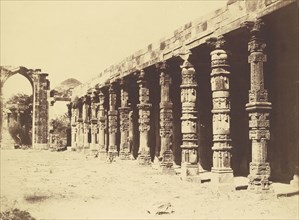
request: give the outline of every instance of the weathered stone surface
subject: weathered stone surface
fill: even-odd
[[[115,84],[111,84],[109,88],[109,102],[108,121],[109,143],[108,152],[107,162],[111,162],[115,161],[115,160],[118,155],[118,153],[116,143],[117,123],[118,117],[118,113],[116,109],[116,101]]]
[[[251,34],[251,38],[248,44],[248,49],[250,54],[248,62],[251,64],[251,75],[249,97],[249,102],[246,106],[246,110],[248,111],[250,120],[249,125],[249,138],[252,142],[252,162],[250,163],[249,184],[248,190],[257,194],[268,194],[272,191],[271,182],[269,181],[270,173],[270,166],[267,160],[267,147],[270,136],[269,126],[270,126],[268,118],[272,103],[268,102],[267,92],[264,88],[264,84],[263,63],[266,62],[266,56],[264,52],[266,45],[263,41],[262,32],[263,23],[261,19],[257,19],[254,23],[248,23],[246,24]],[[261,97],[261,90],[263,95]]]
[[[170,94],[171,78],[169,73],[167,69],[167,63],[163,62],[157,65],[158,70],[160,74],[161,101],[160,102],[160,128],[161,146],[161,150],[160,154],[161,159],[160,166],[162,166],[162,172],[171,173],[175,173],[172,167],[173,165],[173,154],[171,148],[172,139],[173,131],[173,118],[172,107],[173,105],[170,99]]]
[[[149,91],[145,77],[145,73],[142,69],[139,73],[139,78],[138,82],[139,86],[139,102],[138,106],[139,112],[139,121],[138,119],[139,124],[140,140],[138,154],[138,160],[140,165],[147,165],[151,164],[150,149],[149,143],[150,117],[150,109],[152,105],[149,102]]]
[[[211,75],[211,84],[213,107],[212,112],[213,116],[213,148],[212,146],[213,154],[213,165],[212,169],[213,177],[211,180],[214,185],[222,185],[220,184],[230,185],[233,189],[233,171],[231,168],[231,159],[232,155],[231,153],[230,124],[230,108],[229,85],[229,77],[230,73],[229,69],[228,56],[227,52],[224,50],[225,46],[225,39],[221,36],[217,38],[210,38],[207,42],[210,47],[212,47],[211,58],[211,66],[212,70]]]
[[[128,94],[126,82],[122,79],[120,83],[121,89],[121,107],[119,108],[120,126],[120,139],[121,137],[120,144],[120,150],[119,155],[120,153],[120,159],[125,160],[129,160],[131,159],[130,155],[131,155],[130,149],[129,130],[129,113],[131,109],[128,106]]]
[[[182,179],[190,181],[193,177],[194,178],[198,179],[199,170],[202,170],[201,166],[198,162],[198,148],[197,125],[197,111],[196,107],[197,89],[198,85],[195,79],[195,71],[194,67],[189,60],[191,53],[190,51],[186,51],[182,56],[184,62],[180,69],[182,69],[181,74],[182,81],[180,86],[181,90],[182,115],[181,120],[182,145],[181,146],[182,152],[181,173]]]
[[[2,112],[3,112],[2,105],[3,102],[2,97],[2,90],[3,86],[7,79],[16,74],[20,74],[27,78],[31,84],[33,91],[33,96],[34,104],[33,102],[32,131],[32,142],[33,148],[38,149],[47,149],[48,135],[48,110],[49,106],[48,99],[48,91],[50,86],[50,82],[47,78],[48,74],[42,73],[40,69],[32,70],[33,69],[28,69],[24,67],[19,67],[15,68],[7,66],[1,66],[0,69],[0,111],[1,115],[0,120],[0,142],[1,144],[2,125],[2,117],[3,119]]]

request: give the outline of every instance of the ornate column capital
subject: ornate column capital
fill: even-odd
[[[226,41],[223,35],[221,35],[217,37],[211,37],[206,40],[207,46],[213,50],[220,49],[225,49],[226,47],[227,42]]]
[[[177,55],[183,60],[183,67],[181,65],[181,68],[186,67],[190,66],[190,64],[193,68],[193,66],[189,61],[192,54],[192,52],[191,51],[184,48],[183,48],[181,52]]]
[[[264,38],[264,29],[265,23],[261,20],[263,19],[258,19],[255,21],[247,21],[242,24],[243,27],[247,28],[247,29],[250,33],[250,39],[248,45],[248,50],[250,53],[257,52],[263,52],[266,47],[266,43],[265,45],[263,38]],[[266,57],[264,56],[259,56],[252,60],[254,60],[258,59],[257,61],[262,60],[260,61],[266,62]],[[252,59],[252,57],[249,57],[249,59]]]
[[[169,67],[168,63],[166,61],[162,61],[157,63],[156,62],[155,66],[158,71],[158,72],[162,72],[167,71],[167,70]]]
[[[241,27],[245,27],[246,28],[250,31],[251,35],[256,37],[263,33],[263,31],[265,24],[261,18],[259,18],[254,21],[246,21],[241,24]]]

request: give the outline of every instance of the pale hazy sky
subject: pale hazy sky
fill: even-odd
[[[1,6],[1,47],[0,65],[23,66],[34,69],[39,68],[48,73],[52,88],[64,80],[71,77],[83,82],[93,77],[111,65],[117,63],[126,57],[167,35],[186,23],[225,5],[227,0],[174,1],[49,1],[8,1],[0,0]],[[13,80],[8,81],[5,87],[6,92],[16,86],[15,81],[23,78],[15,76]],[[31,91],[29,82],[20,87],[25,91]]]

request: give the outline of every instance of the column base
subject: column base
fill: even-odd
[[[77,145],[78,144],[74,143],[70,146],[70,150],[72,151],[76,151],[77,147]]]
[[[181,168],[181,179],[185,181],[192,182],[201,183],[201,179],[199,173],[199,169],[198,164],[186,164],[182,163]]]
[[[163,174],[172,175],[176,175],[176,173],[175,169],[171,166],[172,167],[161,166],[161,171]]]
[[[90,150],[92,154],[94,157],[98,157],[99,151],[99,145],[98,144],[94,144],[90,146]]]
[[[108,151],[106,159],[106,162],[109,163],[116,162],[116,159],[118,155],[118,152],[116,151]]]
[[[161,161],[160,164],[161,167],[171,168],[173,165],[173,154],[171,150],[166,150],[162,155],[162,159],[161,157],[159,161]]]
[[[274,196],[274,191],[271,185],[272,183],[273,182],[269,181],[270,173],[270,167],[269,163],[259,163],[251,162],[250,165],[250,173],[248,176],[249,180],[248,191],[261,196],[258,196],[262,199],[266,199],[272,195],[273,194]]]
[[[115,153],[113,152],[108,152],[106,160],[107,163],[111,163],[116,161]]]
[[[90,148],[92,151],[97,150],[99,150],[99,144],[90,144]]]
[[[33,149],[40,150],[47,150],[48,148],[48,144],[46,143],[34,143],[33,145]]]
[[[76,151],[81,152],[83,150],[83,146],[81,145],[77,145],[76,150]]]
[[[233,170],[231,169],[221,170],[213,169],[212,167],[211,182],[212,186],[213,184],[213,188],[222,191],[231,191],[235,190],[234,181]]]
[[[116,157],[118,156],[117,147],[115,146],[109,146],[108,155],[107,153],[107,158],[106,162],[111,163],[116,161]]]
[[[106,150],[100,150],[98,153],[98,158],[103,161],[105,161],[107,158],[107,154]]]
[[[120,151],[119,155],[121,160],[131,160],[131,156],[130,152],[124,151]]]
[[[298,175],[294,175],[293,178],[294,179],[290,181],[290,185],[295,188],[298,189],[299,189],[299,176]]]
[[[138,156],[137,161],[138,159],[138,164],[141,165],[146,166],[151,165],[151,159],[150,152],[148,151],[141,151],[139,155]]]
[[[86,144],[82,147],[85,149],[90,149],[90,145],[88,144]]]
[[[251,185],[249,185],[248,188],[248,195],[253,198],[260,200],[267,200],[277,198],[277,196],[276,196],[273,188],[271,185],[270,187],[266,189],[261,186]]]

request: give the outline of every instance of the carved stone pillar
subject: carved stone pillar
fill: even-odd
[[[77,131],[77,127],[78,113],[77,104],[75,103],[73,103],[72,108],[71,125],[71,149],[74,150],[77,148],[78,136]]]
[[[119,108],[120,122],[120,130],[121,134],[120,146],[120,159],[127,160],[131,159],[130,158],[130,152],[129,133],[129,115],[130,107],[128,107],[128,94],[126,85],[124,79],[121,79],[120,86],[121,84],[121,107]]]
[[[138,160],[140,165],[150,165],[151,163],[150,148],[148,141],[149,141],[150,119],[150,109],[152,105],[149,102],[149,90],[147,86],[147,83],[145,79],[145,75],[144,70],[141,70],[139,74],[139,78],[138,82],[139,86],[139,103],[137,106],[139,110],[139,121],[138,119],[139,124],[140,138],[138,154]]]
[[[116,141],[117,125],[117,121],[118,113],[116,109],[116,99],[115,84],[113,83],[111,83],[109,89],[109,104],[108,119],[109,139],[108,155],[107,162],[111,162],[115,161],[115,160],[118,155]]]
[[[264,82],[263,63],[266,62],[266,56],[264,52],[266,45],[263,40],[261,30],[263,23],[260,19],[255,22],[247,22],[246,25],[250,30],[251,38],[248,44],[249,55],[248,60],[250,64],[251,78],[250,82],[249,101],[246,105],[246,109],[249,114],[249,138],[252,142],[252,162],[250,163],[249,184],[248,190],[255,193],[264,195],[264,193],[272,192],[271,182],[269,181],[270,173],[270,166],[267,160],[267,145],[270,138],[270,133],[269,129],[270,125],[269,120],[269,113],[271,109],[271,104],[268,100],[268,95],[267,91],[264,87]]]
[[[48,123],[49,116],[48,115],[49,107],[47,90],[49,90],[49,82],[47,79],[48,74],[44,73],[41,73],[39,69],[35,74],[33,85],[34,83],[33,96],[33,123],[32,134],[33,148],[38,149],[47,149]]]
[[[225,39],[221,36],[217,38],[211,38],[207,41],[208,45],[212,47],[211,58],[211,85],[213,105],[212,113],[213,130],[213,159],[212,176],[211,180],[213,184],[220,186],[219,184],[226,185],[233,190],[234,185],[233,178],[233,171],[231,167],[231,153],[230,122],[230,110],[229,77],[230,73],[229,68],[228,57],[227,53],[224,49]]]
[[[170,98],[170,91],[171,79],[170,75],[167,70],[167,64],[164,62],[158,64],[157,67],[159,71],[160,75],[161,96],[160,105],[160,126],[161,148],[161,154],[162,160],[160,164],[162,168],[162,172],[171,174],[175,174],[173,167],[172,169],[173,163],[173,153],[171,149],[172,142],[173,128],[173,115],[172,108],[173,104]]]
[[[90,120],[91,132],[91,151],[93,152],[94,156],[97,156],[98,154],[99,149],[98,138],[98,126],[97,111],[99,103],[99,98],[96,90],[93,90],[91,96],[91,116]]]
[[[88,135],[90,126],[89,121],[89,115],[90,101],[90,97],[89,95],[85,95],[84,99],[84,103],[82,109],[83,128],[83,149],[89,149]]]
[[[189,181],[195,181],[200,183],[198,157],[198,148],[197,125],[197,113],[196,106],[197,88],[198,86],[195,77],[195,70],[193,66],[189,61],[189,57],[192,52],[188,52],[182,56],[184,62],[181,66],[182,71],[181,72],[182,81],[180,86],[181,90],[182,115],[181,120],[182,143],[181,148],[182,148],[182,152],[181,171],[182,179]]]
[[[77,109],[78,111],[78,117],[76,125],[77,129],[77,145],[76,143],[77,147],[76,148],[78,151],[83,149],[83,134],[84,136],[83,129],[83,120],[82,116],[83,110],[83,104],[82,99],[81,97],[78,101]]]
[[[101,160],[105,160],[107,156],[105,141],[105,137],[106,121],[105,110],[104,105],[105,97],[102,91],[100,91],[99,94],[99,104],[97,116],[98,122],[98,135],[99,153],[99,157]]]
[[[128,139],[129,138],[128,142],[129,142],[130,153],[130,157],[131,159],[135,159],[134,156],[134,131],[133,116],[133,110],[130,110],[128,115],[129,119],[129,135]]]

